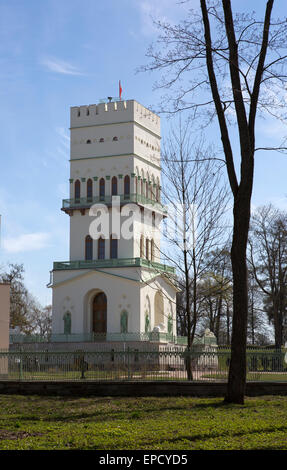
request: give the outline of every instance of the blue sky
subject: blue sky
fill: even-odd
[[[160,93],[152,90],[156,76],[148,74],[137,74],[136,69],[146,62],[145,54],[150,43],[156,39],[156,32],[150,16],[176,22],[185,16],[186,10],[191,6],[198,6],[198,0],[179,5],[176,0],[109,0],[103,1],[89,0],[0,0],[0,101],[1,105],[0,122],[1,181],[0,190],[0,213],[2,217],[0,256],[0,266],[10,263],[23,263],[26,271],[25,280],[27,287],[44,305],[51,302],[51,292],[46,287],[53,261],[69,259],[69,217],[60,211],[62,198],[68,198],[69,180],[69,108],[76,105],[97,103],[99,99],[118,95],[118,82],[120,78],[123,89],[123,98],[136,100],[147,106],[158,101]],[[257,156],[253,205],[260,205],[270,201],[282,208],[287,208],[286,190],[287,157],[273,152],[263,152]],[[270,146],[287,133],[283,124],[271,125],[266,121],[258,124],[258,134]],[[285,0],[276,0],[275,5],[275,14],[284,14]],[[243,11],[251,4],[245,0],[231,2]],[[263,1],[252,1],[252,9],[260,11]],[[164,133],[169,125],[162,119]]]

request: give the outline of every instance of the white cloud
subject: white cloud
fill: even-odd
[[[62,145],[67,149],[71,148],[70,147],[70,136],[66,133],[65,128],[61,127],[57,127],[56,130],[57,134],[60,136]]]
[[[43,58],[40,63],[51,71],[55,73],[63,74],[68,75],[83,75],[76,67],[69,63],[56,58]]]
[[[146,35],[150,35],[156,33],[157,29],[152,21],[157,20],[167,20],[166,16],[163,13],[162,5],[160,3],[156,3],[146,0],[147,1],[140,2],[139,6],[142,25],[142,33]]]
[[[147,35],[153,35],[159,33],[153,21],[155,20],[159,20],[163,22],[174,23],[178,22],[181,17],[186,15],[190,8],[194,7],[193,2],[183,3],[179,0],[157,0],[155,3],[154,0],[142,0],[144,1],[138,2],[138,6],[140,14],[142,26],[141,30],[142,34]]]
[[[24,234],[14,237],[5,238],[2,243],[2,246],[6,252],[11,253],[17,253],[31,251],[37,251],[47,247],[50,236],[48,233],[43,232]]]

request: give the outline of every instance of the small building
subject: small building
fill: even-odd
[[[0,351],[9,351],[9,333],[10,311],[10,283],[0,283]],[[6,377],[8,373],[8,356],[4,354],[0,358],[0,377]]]

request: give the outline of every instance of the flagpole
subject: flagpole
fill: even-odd
[[[119,79],[119,94],[120,100],[122,100],[121,96],[122,92],[121,82]]]

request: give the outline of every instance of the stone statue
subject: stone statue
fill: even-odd
[[[67,334],[71,334],[71,314],[70,312],[66,312],[63,318],[64,320],[64,334],[69,335]]]
[[[121,328],[121,333],[127,333],[128,331],[128,315],[126,311],[123,311],[121,315],[121,320],[120,324]]]
[[[150,321],[148,313],[146,313],[145,320],[145,331],[147,334],[150,330]]]
[[[212,332],[211,331],[208,327],[206,330],[205,328],[204,336],[209,337],[215,337],[214,333]]]

